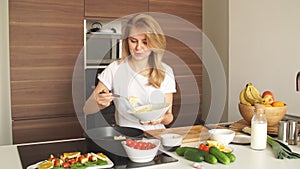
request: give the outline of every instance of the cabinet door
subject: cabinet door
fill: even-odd
[[[88,17],[103,17],[116,18],[121,17],[135,13],[144,12],[148,12],[148,0],[98,0],[85,0],[85,16]]]

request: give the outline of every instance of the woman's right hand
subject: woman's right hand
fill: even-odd
[[[98,85],[96,87],[93,92],[87,100],[83,108],[83,112],[86,114],[91,114],[99,112],[99,110],[101,110],[107,107],[111,104],[111,102],[113,99],[112,95],[104,84],[99,81]]]
[[[110,93],[107,87],[100,81],[99,81],[96,87],[93,92],[94,98],[100,110],[101,110],[107,107],[111,104],[112,100],[113,100],[112,93]]]
[[[94,92],[94,96],[96,101],[100,108],[101,109],[102,109],[109,106],[111,103],[113,99],[112,94],[113,93],[110,93],[108,89],[103,89],[101,90],[95,90]]]

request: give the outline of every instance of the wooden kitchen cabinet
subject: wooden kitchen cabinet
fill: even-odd
[[[94,17],[113,18],[117,18],[126,16],[134,13],[147,12],[148,12],[148,0],[108,0],[110,1],[104,0],[85,0],[85,9],[84,14],[85,12],[85,17]]]
[[[81,137],[83,132],[77,119],[73,104],[72,95],[72,83],[73,69],[76,61],[83,47],[83,38],[84,0],[9,0],[9,7],[10,61],[11,93],[11,99],[13,138],[13,144],[19,143]]]
[[[198,124],[202,123],[201,116],[202,116],[201,107],[202,79],[202,63],[201,59],[202,55],[202,40],[198,39],[190,46],[182,42],[181,39],[176,39],[173,37],[167,36],[167,51],[174,54],[172,55],[165,55],[164,61],[173,68],[177,85],[177,92],[174,96],[173,115],[174,113],[175,121],[169,126],[180,126],[191,125],[191,122]],[[159,12],[173,15],[181,19],[192,24],[196,27],[192,29],[188,27],[180,27],[172,20],[167,17],[161,22],[168,28],[163,28],[163,30],[168,31],[178,32],[184,35],[191,35],[190,39],[194,38],[193,35],[198,34],[201,39],[202,25],[202,0],[149,0],[149,12]],[[198,52],[200,56],[195,53],[192,48]],[[182,60],[182,62],[176,62],[176,60]]]

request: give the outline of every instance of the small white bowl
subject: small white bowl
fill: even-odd
[[[145,150],[141,150],[133,148],[130,147],[126,145],[126,141],[122,141],[121,143],[124,148],[127,155],[130,160],[137,163],[144,163],[152,161],[156,155],[160,146],[160,142],[161,143],[159,139],[143,139],[145,140],[140,140],[138,141],[146,142],[150,142],[156,145],[154,148]]]
[[[208,131],[210,135],[210,139],[213,140],[218,141],[220,143],[224,145],[228,145],[232,141],[235,136],[235,132],[233,130],[227,129],[212,129]]]
[[[161,118],[167,111],[170,107],[170,103],[164,103],[160,104],[151,104],[140,106],[135,108],[135,110],[130,110],[127,112],[134,116],[140,120],[144,122],[148,122],[152,120],[157,120]]]
[[[179,147],[181,146],[183,138],[181,135],[172,133],[166,133],[168,134],[164,134],[160,136],[162,146],[164,146],[162,147],[168,151],[174,151]]]

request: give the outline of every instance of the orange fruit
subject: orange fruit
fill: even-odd
[[[265,104],[265,107],[272,107],[272,105],[270,104]]]
[[[46,161],[42,163],[38,166],[38,169],[50,169],[54,167],[54,164],[50,161]]]
[[[280,101],[276,101],[272,103],[272,106],[275,107],[282,107],[286,105],[282,102]]]
[[[69,159],[78,157],[78,155],[79,157],[81,153],[79,152],[66,152],[68,153],[64,153],[63,155],[65,158],[69,158]]]

